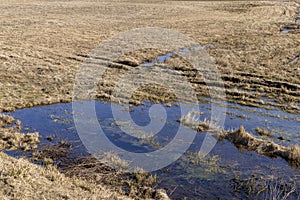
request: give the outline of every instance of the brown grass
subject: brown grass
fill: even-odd
[[[167,1],[90,1],[86,2],[72,1],[62,1],[58,7],[57,2],[38,0],[32,0],[21,3],[14,1],[8,4],[4,1],[0,1],[0,5],[2,12],[0,22],[3,26],[0,32],[1,40],[0,61],[2,65],[0,73],[2,87],[0,91],[0,110],[4,111],[39,105],[71,101],[74,79],[80,65],[93,49],[99,45],[103,40],[126,30],[148,26],[173,29],[191,37],[201,44],[216,44],[206,51],[215,59],[226,87],[227,99],[245,105],[266,107],[270,104],[298,114],[300,111],[294,106],[299,104],[299,86],[300,82],[298,62],[286,66],[295,56],[299,55],[299,33],[285,34],[280,33],[281,27],[292,22],[297,14],[296,8],[300,5],[295,2],[270,1],[172,1],[172,5]],[[137,64],[149,60],[164,52],[151,50],[135,52],[119,60],[113,61],[107,72],[105,83],[99,89],[97,98],[101,99],[110,100],[112,88],[120,76]],[[175,58],[174,70],[186,77],[193,85],[198,95],[208,95],[205,83],[189,69],[189,64],[181,59]],[[158,94],[147,96],[147,92],[141,91],[132,103],[138,102],[138,99],[149,98],[157,101]],[[275,103],[262,103],[259,97],[268,97],[272,99],[277,99]],[[234,92],[232,88],[241,88],[245,92]],[[164,96],[165,101],[172,99]],[[170,62],[166,66],[172,66]]]
[[[182,124],[200,132],[207,131],[209,129],[209,125],[210,125],[208,120],[204,119],[203,121],[199,120],[199,116],[196,115],[191,112],[190,112],[185,116],[184,116],[180,119],[177,121],[180,122]]]
[[[21,122],[19,121],[14,119],[13,117],[5,115],[0,115],[0,150],[20,150],[29,151],[37,148],[37,146],[40,142],[40,137],[38,133],[37,132],[33,133],[21,133],[21,127],[22,129]]]
[[[272,139],[273,135],[272,132],[271,132],[268,130],[262,128],[256,127],[255,130],[258,134],[262,136],[271,137]]]
[[[85,198],[90,199],[153,199],[169,199],[164,190],[156,190],[151,187],[156,181],[156,177],[144,172],[138,171],[132,174],[124,174],[119,171],[111,169],[93,157],[75,158],[69,155],[73,152],[70,143],[64,140],[60,141],[56,144],[48,145],[42,145],[37,151],[36,149],[40,141],[40,137],[38,133],[21,133],[21,122],[8,115],[0,115],[0,150],[23,150],[25,151],[36,150],[32,154],[32,160],[44,166],[44,167],[32,164],[27,159],[16,159],[8,157],[5,153],[0,153],[0,186],[1,188],[0,199],[39,199],[43,198],[50,199],[81,199]],[[124,165],[120,158],[118,158],[112,154],[107,153],[103,157]],[[53,166],[57,165],[58,169]]]
[[[22,200],[45,199],[131,199],[109,189],[101,184],[93,184],[89,182],[81,180],[75,177],[69,178],[59,172],[56,168],[49,166],[47,168],[35,165],[24,159],[15,159],[8,156],[6,154],[0,153],[0,160],[1,158],[0,167],[1,171],[0,176],[0,185],[1,189],[0,196],[1,199],[18,199]]]
[[[254,151],[260,154],[265,155],[272,157],[280,157],[284,159],[290,163],[292,165],[296,166],[300,166],[300,149],[298,145],[296,145],[289,147],[284,146],[277,144],[272,141],[263,140],[255,137],[251,134],[245,131],[244,127],[242,125],[238,130],[234,131],[231,131],[223,132],[222,138],[226,139],[230,141],[236,146],[241,149],[249,150],[250,151]]]
[[[282,200],[289,199],[299,199],[299,189],[297,186],[297,182],[296,182],[292,180],[288,180],[288,178],[284,179],[280,179],[273,176],[267,176],[259,174],[260,175],[253,175],[252,177],[245,179],[241,179],[240,177],[236,177],[234,180],[234,186],[235,192],[246,192],[247,195],[252,199],[263,199],[268,200],[272,199],[273,200],[278,199]]]
[[[56,166],[60,172],[68,177],[72,178],[76,177],[93,184],[98,185],[104,185],[109,189],[123,195],[136,199],[168,199],[168,197],[164,191],[159,189],[153,189],[156,183],[156,176],[145,172],[141,169],[137,169],[132,173],[126,173],[120,170],[128,170],[129,164],[121,159],[116,155],[110,152],[102,154],[97,158],[93,156],[88,156],[76,157],[72,154],[73,152],[71,146],[63,145],[66,143],[58,142],[57,144],[47,145],[43,146],[32,154],[32,160],[44,166]],[[114,169],[105,164],[107,162],[114,163]]]
[[[179,121],[181,124],[199,132],[208,132],[214,136],[219,140],[225,139],[231,142],[238,148],[242,150],[254,151],[260,154],[275,158],[276,157],[280,157],[284,159],[292,165],[297,167],[300,166],[300,146],[296,145],[289,147],[284,146],[277,144],[272,141],[259,138],[255,137],[250,133],[246,131],[242,125],[239,129],[233,131],[229,130],[230,131],[222,130],[218,127],[214,127],[214,124],[210,124],[208,120],[200,121],[194,117],[190,112],[189,114],[185,116],[181,119]]]
[[[79,177],[84,180],[97,184],[104,184],[108,187],[117,192],[135,199],[158,199],[165,200],[169,199],[164,190],[157,189],[153,189],[153,187],[156,183],[156,175],[151,175],[141,169],[137,169],[132,173],[125,173],[121,171],[109,167],[99,160],[92,156],[86,156],[79,158],[75,158],[75,160],[66,160],[60,163],[59,168],[62,173],[69,177]],[[120,163],[120,158],[116,158],[116,155],[110,153],[101,157],[105,158],[110,157]]]
[[[201,44],[216,44],[207,51],[216,61],[226,88],[227,100],[246,105],[263,107],[271,105],[295,113],[300,112],[296,105],[300,104],[299,93],[299,61],[286,66],[300,51],[299,31],[284,35],[279,32],[282,27],[294,20],[299,3],[288,1],[171,1],[111,1],[106,0],[96,1],[47,1],[43,0],[9,1],[0,0],[1,45],[0,54],[1,67],[0,72],[1,81],[0,94],[0,111],[10,111],[20,108],[71,101],[75,75],[80,65],[91,51],[104,40],[123,31],[141,27],[159,27],[173,29],[193,38]],[[26,199],[37,198],[79,198],[83,197],[100,198],[115,198],[115,194],[103,192],[102,187],[95,189],[95,185],[82,187],[71,179],[67,178],[55,171],[32,165],[23,159],[17,160],[3,156],[0,163],[3,188],[0,193],[9,197]],[[292,162],[299,163],[299,147],[284,147],[257,139],[242,130],[228,132],[228,139],[242,143],[241,147],[252,150],[256,146],[261,153],[270,153],[275,156],[280,156]],[[112,88],[120,76],[142,61],[152,59],[153,51],[136,54],[129,62],[111,61],[112,63],[107,71],[105,83],[99,83],[98,99],[110,100]],[[16,123],[15,127],[1,129],[2,141],[2,148],[20,148],[25,150],[35,148],[38,141],[38,134],[28,136],[21,134]],[[208,95],[205,83],[190,70],[191,65],[179,58],[174,58],[174,62],[165,63],[165,66],[173,66],[176,73],[183,75],[190,81],[198,95]],[[137,103],[145,97],[156,101],[161,100],[159,93],[150,88],[139,91],[131,103]],[[0,122],[10,126],[14,126],[11,117],[4,117]],[[19,165],[20,169],[28,169],[28,173],[21,171],[21,175],[12,176]],[[275,100],[275,102],[264,102],[260,97],[267,97]],[[54,181],[45,178],[46,175],[57,177]],[[168,95],[162,97],[167,101],[174,100]],[[232,88],[238,88],[245,91],[237,91]],[[153,93],[147,97],[148,90]],[[155,89],[160,91],[161,87]]]

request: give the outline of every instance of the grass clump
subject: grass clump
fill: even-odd
[[[222,136],[222,138],[226,139],[233,143],[236,146],[241,149],[245,149],[250,151],[254,151],[260,154],[275,158],[276,157],[280,157],[284,159],[290,163],[291,165],[300,166],[300,149],[298,145],[296,145],[289,147],[284,146],[277,144],[272,141],[268,141],[260,139],[255,137],[251,134],[247,132],[243,126],[240,127],[240,128],[234,131],[225,131]]]
[[[257,127],[256,126],[255,130],[260,136],[273,137],[273,135],[270,131]]]
[[[284,159],[292,165],[297,167],[300,166],[300,146],[296,145],[289,147],[277,144],[273,141],[261,139],[254,136],[251,133],[247,132],[243,126],[236,130],[223,130],[213,125],[210,128],[210,124],[208,120],[200,121],[199,118],[195,118],[192,114],[188,113],[189,114],[178,120],[181,124],[199,132],[208,132],[219,140],[225,139],[231,142],[238,148],[242,150],[244,149],[250,151],[254,151],[259,154],[268,156],[273,158],[280,157]],[[259,128],[255,129],[262,134],[267,135],[271,135],[265,131]]]
[[[5,115],[0,115],[0,150],[18,150],[29,151],[37,148],[37,146],[40,142],[40,138],[39,133],[36,132],[32,133],[26,133],[28,134],[21,133],[22,127],[21,123],[19,120],[15,120],[13,117]]]

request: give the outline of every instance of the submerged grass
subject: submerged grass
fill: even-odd
[[[253,176],[249,178],[245,178],[235,177],[234,182],[234,188],[235,192],[241,193],[245,192],[249,198],[254,199],[274,200],[281,199],[279,200],[294,199],[298,199],[300,198],[299,183],[297,183],[293,180],[284,180],[271,176],[267,177],[263,175],[253,175]]]
[[[175,1],[171,4],[167,1],[139,1],[139,5],[134,1],[91,1],[83,2],[69,1],[61,2],[61,6],[57,6],[57,2],[40,0],[34,1],[29,0],[22,4],[16,1],[1,3],[2,16],[0,20],[4,28],[0,30],[2,37],[0,54],[1,68],[0,111],[10,111],[20,108],[71,101],[75,75],[81,63],[95,46],[105,39],[120,32],[134,28],[152,26],[170,28],[192,37],[201,44],[215,43],[214,47],[208,50],[209,54],[215,58],[217,66],[225,83],[228,100],[244,105],[260,107],[272,105],[294,113],[299,113],[299,75],[298,61],[286,66],[295,55],[299,53],[299,32],[283,35],[279,32],[280,28],[294,19],[299,1],[256,1],[252,2],[240,1]],[[23,159],[17,160],[1,154],[0,168],[1,198],[24,199],[56,198],[75,199],[81,198],[102,199],[121,199],[126,197],[117,197],[120,193],[113,193],[100,186],[72,178],[67,178],[55,169],[47,169],[31,164]],[[222,131],[223,137],[234,142],[241,148],[272,156],[279,156],[299,166],[299,146],[285,147],[253,137],[242,128],[235,131]],[[21,135],[17,122],[14,127],[2,127],[14,126],[12,117],[3,117],[0,121],[1,131],[0,148],[31,150],[35,148],[38,141],[38,134]],[[146,51],[137,55],[131,60],[111,65],[107,71],[105,83],[99,84],[98,99],[111,100],[111,91],[119,77],[136,65],[140,58],[149,59]],[[190,70],[189,64],[175,57],[176,64],[173,70],[187,78],[193,85],[198,95],[207,95],[207,89],[202,86],[206,84]],[[144,88],[136,94],[133,103],[138,105],[141,99],[146,98],[156,101],[168,101],[174,97],[169,94],[160,96],[161,86],[155,91],[151,88]],[[208,124],[205,120],[197,130],[205,132]],[[275,98],[277,102],[266,102],[259,97]],[[235,87],[246,90],[243,92],[230,90]],[[78,166],[89,168],[88,164]],[[85,19],[90,19],[88,24]],[[47,159],[52,159],[50,154]],[[54,146],[51,151],[58,147]]]
[[[284,146],[277,144],[272,141],[265,140],[258,138],[255,137],[251,134],[245,131],[244,127],[242,125],[240,128],[235,131],[224,131],[221,137],[228,140],[238,147],[238,148],[256,152],[260,154],[265,155],[272,157],[280,157],[284,159],[292,165],[298,167],[300,166],[300,146],[296,145],[290,147]]]
[[[273,133],[268,130],[262,128],[256,127],[255,130],[259,135],[269,137],[271,138],[275,135],[271,134]]]
[[[284,159],[292,165],[298,167],[300,166],[300,147],[297,145],[291,146],[289,147],[278,144],[270,140],[266,140],[253,136],[251,133],[247,132],[243,126],[236,130],[223,130],[215,126],[207,120],[201,121],[191,114],[189,113],[178,121],[188,127],[198,131],[199,132],[208,132],[220,140],[225,139],[231,142],[238,148],[242,150],[255,151],[253,152],[271,157],[280,157]]]
[[[108,159],[114,162],[124,169],[128,168],[128,162],[122,161],[119,157],[112,153],[108,153],[104,155],[99,157],[98,159],[93,156],[78,157],[71,160],[64,160],[58,167],[62,173],[69,177],[79,177],[84,180],[91,182],[95,184],[104,184],[109,187],[113,190],[119,193],[130,197],[136,199],[155,199],[166,200],[170,198],[167,195],[164,190],[158,189],[154,189],[153,187],[156,183],[156,175],[152,175],[139,168],[135,169],[133,173],[125,172],[110,167],[103,162],[102,159],[106,160]]]
[[[38,150],[37,147],[40,141],[40,137],[38,133],[21,133],[22,128],[21,123],[10,116],[4,115],[0,115],[0,150],[14,150],[33,151],[30,160],[37,164],[30,163],[28,159],[24,158],[18,159],[12,158],[1,152],[0,153],[0,199],[42,199],[123,199],[160,199],[164,200],[169,199],[164,190],[157,190],[152,187],[156,181],[156,177],[137,169],[136,173],[125,173],[109,167],[95,158],[90,156],[80,158],[72,157],[72,147],[71,143],[65,140],[58,141],[56,144],[46,145],[42,145]],[[123,169],[129,165],[112,153],[107,153],[102,156],[103,161],[111,162]]]

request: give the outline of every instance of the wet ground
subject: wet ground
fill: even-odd
[[[292,167],[284,160],[280,158],[270,158],[266,156],[256,154],[255,152],[239,151],[234,145],[227,141],[222,141],[218,142],[210,154],[204,159],[199,159],[196,153],[200,149],[205,133],[199,133],[188,151],[181,158],[171,165],[153,173],[158,175],[158,187],[166,189],[171,198],[178,199],[185,197],[192,199],[206,198],[213,199],[219,198],[231,199],[232,197],[253,198],[252,194],[247,194],[247,186],[241,184],[248,180],[253,179],[258,183],[263,183],[264,179],[271,181],[282,181],[287,184],[292,180],[296,182],[298,189],[299,185],[300,172],[298,168]],[[268,109],[240,106],[236,104],[228,104],[224,129],[234,129],[243,124],[247,131],[258,137],[273,140],[281,145],[290,146],[294,144],[300,145],[300,122],[298,121],[299,115],[291,114],[282,111],[271,107]],[[41,146],[64,140],[72,143],[73,151],[76,156],[85,155],[89,154],[82,144],[75,128],[73,119],[72,104],[59,104],[23,109],[10,113],[13,117],[22,121],[24,132],[33,131],[37,131],[42,135]],[[167,121],[161,131],[153,138],[149,140],[141,139],[137,139],[125,134],[116,124],[113,118],[110,103],[96,101],[95,105],[98,121],[107,136],[115,145],[132,152],[150,152],[160,148],[172,140],[179,126],[178,120],[181,116],[180,108],[177,103],[172,103],[171,107],[164,105],[167,115]],[[138,125],[145,126],[150,122],[149,113],[149,109],[152,104],[144,101],[142,106],[134,106],[129,109],[131,117]],[[201,112],[199,120],[210,119],[211,107],[209,103],[201,103],[199,107]],[[270,133],[271,136],[261,136],[254,130],[258,127]],[[23,155],[18,152],[8,152],[9,154],[17,157]],[[294,193],[294,198],[299,198],[299,194]],[[54,139],[49,142],[49,138]]]
[[[293,31],[298,30],[300,29],[300,8],[298,8],[298,14],[295,19],[294,21],[295,22],[284,26],[281,31],[283,33],[288,33]]]
[[[1,4],[2,9],[1,22],[4,28],[1,32],[3,46],[0,57],[3,64],[0,72],[2,79],[0,111],[18,110],[9,114],[22,121],[24,132],[38,131],[42,137],[41,146],[69,140],[72,144],[73,156],[87,155],[74,126],[71,104],[56,104],[48,106],[20,109],[21,108],[70,101],[73,87],[76,70],[93,48],[107,38],[120,32],[134,28],[149,26],[172,28],[194,38],[201,44],[215,44],[207,50],[215,59],[226,86],[227,99],[240,104],[229,103],[224,129],[238,128],[241,124],[253,135],[274,141],[279,144],[289,146],[300,144],[299,117],[299,30],[299,16],[294,20],[296,8],[300,6],[295,3],[262,2],[224,1],[217,2],[185,1],[161,2],[144,2],[137,5],[130,2],[65,2],[60,5],[55,2],[30,1],[23,3]],[[154,173],[158,174],[157,188],[165,188],[172,199],[218,199],[255,199],[267,198],[271,188],[283,191],[290,191],[292,186],[298,189],[298,193],[292,193],[291,199],[299,199],[299,169],[291,166],[282,158],[271,158],[252,152],[242,151],[226,140],[218,142],[208,157],[201,159],[196,154],[204,138],[204,134],[199,132],[188,152],[172,165]],[[164,105],[168,115],[167,122],[157,137],[146,140],[135,139],[123,133],[116,125],[112,116],[109,103],[96,102],[98,120],[107,136],[116,145],[132,152],[146,152],[161,148],[171,140],[179,126],[178,120],[181,116],[179,107]],[[148,109],[151,104],[145,101],[144,105],[130,108],[132,116],[136,123],[143,125],[149,123]],[[143,65],[147,66],[161,64],[173,56],[171,52]],[[126,71],[116,68],[113,64],[108,85],[112,85],[118,76]],[[199,108],[203,113],[200,117],[201,121],[210,116],[210,103],[202,103]],[[201,92],[203,83],[196,79],[190,79]],[[28,154],[12,151],[7,153],[16,157]],[[103,93],[105,97],[110,91],[108,87]],[[261,132],[268,133],[267,136],[260,136]],[[190,78],[189,70],[184,75]],[[182,54],[188,49],[182,49]],[[254,196],[261,191],[260,196]]]

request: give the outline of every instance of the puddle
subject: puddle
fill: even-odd
[[[202,45],[194,47],[185,48],[181,49],[177,52],[169,52],[164,55],[157,57],[159,58],[154,59],[150,62],[146,62],[141,65],[142,66],[147,67],[154,66],[152,65],[163,63],[168,60],[172,58],[172,56],[179,55],[183,55],[193,50],[194,49],[200,48],[201,49],[205,49],[215,46],[212,44],[205,44],[207,45]]]
[[[281,33],[289,33],[290,29],[283,29],[282,28]]]
[[[285,25],[281,31],[281,33],[288,33],[292,31],[294,31],[300,28],[300,25],[298,24],[287,24],[289,25]]]
[[[299,29],[300,29],[300,23],[299,25],[300,21],[300,8],[298,8],[298,15],[295,19],[294,22],[295,20],[295,24],[290,24],[286,25],[281,29],[281,33],[290,33],[288,32],[293,31]]]
[[[227,141],[219,141],[206,160],[198,162],[194,153],[198,151],[206,134],[199,132],[187,153],[174,163],[161,170],[155,172],[159,178],[158,187],[165,188],[171,197],[175,199],[182,199],[186,197],[189,199],[215,199],[219,198],[224,199],[241,198],[242,192],[238,192],[233,189],[237,177],[244,177],[248,178],[256,175],[263,174],[263,176],[275,176],[284,180],[290,177],[294,178],[300,175],[300,171],[289,166],[287,162],[280,158],[272,159],[266,156],[256,154],[255,152],[240,152],[234,145]],[[228,103],[227,115],[225,122],[225,129],[237,128],[242,124],[247,131],[259,137],[254,128],[259,127],[268,130],[274,135],[271,139],[280,144],[289,146],[295,144],[300,145],[300,123],[296,120],[300,117],[298,115],[290,114],[274,108],[269,110],[244,106]],[[55,136],[54,143],[62,139],[70,141],[73,145],[77,147],[74,151],[76,155],[87,155],[88,153],[80,141],[75,128],[72,113],[72,103],[21,109],[9,114],[23,122],[23,132],[32,131],[38,131],[42,137],[41,144],[52,144],[46,138],[51,135]],[[163,105],[167,115],[166,123],[161,130],[155,137],[150,140],[138,139],[123,133],[121,129],[116,124],[113,118],[110,103],[96,101],[95,106],[98,121],[107,136],[115,145],[132,152],[147,152],[156,150],[167,144],[171,141],[178,129],[179,125],[177,121],[181,116],[180,107]],[[149,109],[153,104],[144,101],[142,106],[129,108],[130,114],[135,123],[142,126],[146,125],[150,122],[149,113]],[[211,107],[209,103],[201,103],[198,108],[201,111],[200,120],[210,119]],[[7,153],[13,156],[20,156],[20,153],[13,151]],[[288,119],[273,117],[278,115],[286,116]]]
[[[298,61],[299,60],[299,56],[296,56],[294,59],[286,64],[284,65],[287,66],[288,66]]]
[[[300,8],[298,8],[298,15],[295,20],[296,23],[300,23]]]

